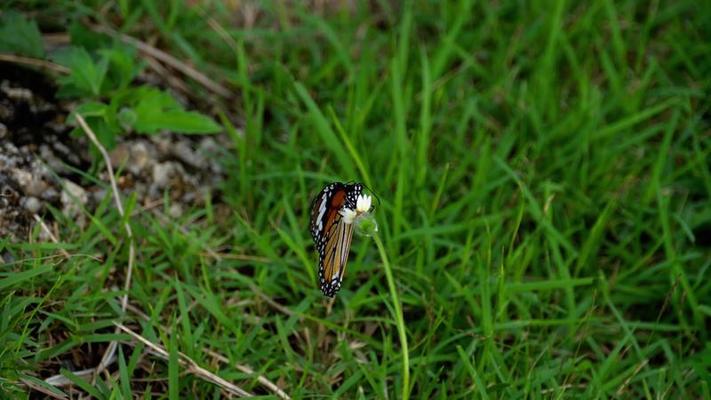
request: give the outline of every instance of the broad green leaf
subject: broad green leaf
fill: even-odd
[[[209,117],[197,112],[185,111],[179,103],[168,94],[152,88],[145,87],[138,90],[140,96],[134,109],[136,117],[134,127],[137,132],[151,134],[164,130],[180,133],[196,134],[209,133],[215,133],[220,131],[222,128]]]
[[[209,133],[215,133],[220,131],[221,127],[218,125],[209,117],[196,112],[180,111],[181,110],[169,111],[163,111],[157,110],[154,112],[140,113],[135,125],[136,130],[141,133],[155,133],[161,130],[167,130],[178,133],[194,134]]]

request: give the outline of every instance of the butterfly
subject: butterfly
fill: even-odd
[[[362,194],[363,185],[359,183],[346,183],[334,182],[323,188],[313,201],[311,209],[310,230],[317,251],[319,255],[319,264],[318,275],[320,288],[324,295],[333,298],[340,288],[348,258],[353,233],[354,221],[357,216],[370,210],[371,197]]]

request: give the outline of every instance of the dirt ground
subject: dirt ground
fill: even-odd
[[[58,212],[82,225],[91,219],[87,217],[107,195],[108,177],[102,163],[92,163],[89,140],[80,134],[72,134],[73,127],[66,122],[73,104],[55,96],[55,89],[50,78],[37,71],[7,63],[0,63],[0,238],[8,238],[12,241],[29,241],[39,218],[51,226]],[[225,177],[219,160],[231,143],[224,135],[198,136],[180,136],[167,133],[150,136],[128,135],[120,137],[118,145],[110,151],[111,162],[119,174],[117,181],[119,188],[126,195],[136,193],[139,206],[148,209],[163,206],[166,192],[171,203],[165,214],[177,217],[189,206],[201,203],[206,195],[219,196],[219,186]],[[42,241],[44,232],[37,228],[36,232]],[[93,181],[90,176],[98,176],[102,182]]]

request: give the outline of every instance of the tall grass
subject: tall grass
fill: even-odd
[[[12,2],[46,22],[87,17],[152,42],[240,93],[237,100],[215,106],[235,146],[222,160],[230,176],[208,209],[194,208],[170,223],[142,211],[130,218],[138,251],[129,300],[135,311],[121,316],[118,290],[128,255],[118,213],[105,205],[91,215],[93,223],[83,230],[57,212],[51,212],[61,232],[59,245],[32,240],[18,244],[0,238],[0,251],[14,255],[0,275],[0,386],[18,396],[21,376],[47,377],[66,359],[89,368],[101,346],[120,336],[110,334],[117,319],[170,350],[170,362],[158,361],[122,344],[117,373],[74,388],[105,398],[133,393],[149,398],[219,397],[219,387],[178,371],[178,351],[253,393],[274,397],[254,376],[234,367],[246,363],[296,398],[711,398],[711,345],[707,330],[711,313],[711,202],[711,144],[708,94],[711,88],[711,10],[700,2],[478,2],[464,1],[363,4],[320,12],[301,3],[261,2],[252,27],[229,2],[179,2],[55,3],[47,9]],[[375,214],[382,232],[376,242],[355,237],[343,289],[330,305],[316,287],[316,262],[307,227],[310,200],[327,181],[364,181],[382,200]],[[222,353],[231,362],[219,364],[207,351]],[[57,255],[60,248],[72,254],[68,260]]]

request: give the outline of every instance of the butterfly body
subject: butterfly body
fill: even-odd
[[[347,218],[348,213],[354,214],[357,207],[357,202],[362,193],[362,185],[358,183],[345,183],[335,182],[324,187],[314,200],[312,204],[310,230],[316,249],[319,255],[319,270],[318,277],[321,290],[327,297],[333,297],[340,288],[348,258],[353,232],[352,218]]]

